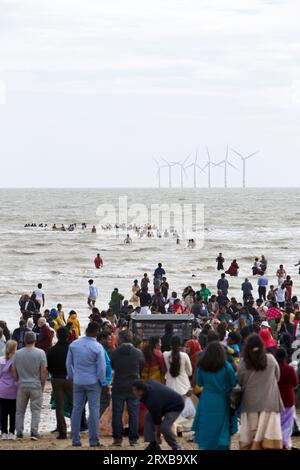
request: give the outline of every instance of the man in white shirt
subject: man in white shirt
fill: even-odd
[[[284,285],[285,284],[281,284],[276,290],[276,300],[280,307],[280,308],[284,308],[286,299],[286,289]]]
[[[37,287],[38,288],[34,290],[34,292],[36,296],[36,300],[40,306],[44,307],[45,305],[45,297],[44,293],[42,289],[42,283],[39,283]]]
[[[89,291],[88,300],[87,302],[90,308],[96,307],[95,306],[98,295],[98,290],[92,279],[91,279],[88,281],[89,285]]]

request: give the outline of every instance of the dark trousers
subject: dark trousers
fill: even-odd
[[[121,441],[123,436],[123,423],[122,419],[124,407],[126,401],[129,417],[129,441],[132,442],[137,441],[139,437],[138,432],[139,401],[139,400],[132,395],[118,395],[112,392],[112,411],[113,413],[112,418],[113,436],[114,440]]]
[[[64,415],[64,410],[65,396],[67,401],[67,405],[70,412],[72,412],[73,404],[73,390],[72,381],[67,379],[59,378],[52,378],[51,380],[55,402],[56,402],[56,411],[57,429],[60,434],[65,435],[67,432],[67,428]]]
[[[2,434],[8,434],[8,417],[9,419],[9,432],[13,434],[15,433],[16,411],[16,399],[5,399],[1,398],[0,400],[1,414],[1,426]]]
[[[250,300],[251,298],[252,300],[252,295],[251,293],[247,293],[243,295],[243,301],[246,302]]]
[[[259,286],[258,290],[259,298],[260,299],[266,301],[266,287],[264,286]]]
[[[100,419],[101,417],[109,406],[110,404],[111,399],[111,395],[109,387],[103,387],[102,390],[100,401]]]
[[[172,411],[174,412],[169,412],[165,414],[162,421],[160,426],[161,432],[163,436],[168,444],[173,450],[180,449],[180,447],[172,430],[172,426],[173,424],[179,416],[181,412],[179,411]],[[144,419],[144,438],[145,442],[154,443],[156,442],[156,438],[155,427],[151,414],[147,412]]]

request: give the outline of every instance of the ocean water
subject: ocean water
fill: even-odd
[[[282,189],[203,189],[195,190],[119,189],[0,189],[0,319],[6,320],[11,328],[16,326],[19,319],[18,299],[22,293],[31,291],[42,281],[46,297],[46,307],[51,308],[61,302],[66,313],[71,309],[76,310],[83,325],[88,322],[89,310],[86,305],[88,279],[94,278],[100,293],[98,304],[99,308],[106,308],[113,288],[117,286],[126,298],[130,298],[132,282],[136,277],[139,281],[145,271],[152,275],[158,262],[163,262],[171,289],[180,293],[187,284],[197,288],[203,281],[214,291],[219,276],[216,270],[215,258],[220,251],[225,255],[227,267],[235,257],[240,265],[239,278],[230,279],[230,294],[240,298],[240,286],[246,275],[256,284],[250,273],[254,257],[264,254],[269,261],[268,274],[271,283],[276,282],[275,273],[279,264],[283,263],[295,282],[294,292],[300,294],[300,277],[294,264],[300,259],[300,189]],[[129,209],[132,204],[204,204],[204,244],[201,243],[201,234],[195,236],[198,245],[193,249],[187,249],[185,239],[177,246],[174,237],[158,239],[138,238],[132,233],[133,243],[129,246],[124,246],[125,231],[120,233],[118,238],[115,231],[103,231],[98,228],[97,234],[91,234],[92,224],[98,225],[100,218],[98,208],[107,203],[118,207],[118,197],[127,196]],[[73,232],[57,232],[41,229],[24,229],[24,223],[64,224],[77,223],[79,228]],[[98,251],[104,259],[104,267],[101,271],[94,268],[93,259]],[[88,230],[81,230],[82,221],[88,224]]]

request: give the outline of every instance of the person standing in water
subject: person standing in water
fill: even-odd
[[[90,308],[96,307],[95,306],[98,295],[98,290],[92,279],[91,279],[88,281],[89,285],[89,291],[88,300],[87,302]]]
[[[225,273],[230,275],[231,276],[238,276],[238,272],[239,268],[236,258],[235,260],[233,260],[229,268]]]
[[[218,257],[216,259],[217,265],[217,269],[218,271],[223,270],[224,270],[224,264],[225,260],[222,254],[223,253],[219,253]]]
[[[276,275],[278,279],[278,286],[282,285],[284,282],[286,278],[286,274],[287,275],[283,265],[281,264],[279,267],[278,271],[277,269]]]
[[[129,234],[128,233],[124,241],[124,244],[132,244],[132,240]]]
[[[44,293],[42,289],[42,283],[39,283],[37,287],[38,288],[34,290],[34,293],[36,297],[35,299],[38,303],[41,306],[39,307],[44,307],[45,305],[45,297]]]
[[[103,260],[100,255],[99,252],[94,260],[94,262],[96,269],[99,269],[103,267]]]

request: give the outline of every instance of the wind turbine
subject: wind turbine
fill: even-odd
[[[167,164],[163,167],[168,167],[169,171],[169,187],[171,190],[172,186],[172,167],[176,165],[176,163],[171,163],[167,161],[163,158],[161,159]]]
[[[194,162],[187,166],[186,169],[193,167],[193,174],[194,184],[194,188],[197,188],[197,168],[201,170],[201,172],[205,172],[204,171],[197,163],[198,156],[198,152],[196,152],[195,158]]]
[[[202,169],[203,172],[207,167],[208,171],[208,187],[210,190],[211,186],[211,169],[213,166],[217,166],[211,161],[211,157],[209,151],[207,146],[206,149],[208,158],[207,162]]]
[[[156,162],[157,167],[158,183],[158,187],[160,190],[161,186],[161,168],[165,167],[161,165],[160,164],[154,157],[154,161]]]
[[[219,166],[224,165],[224,186],[227,190],[228,186],[228,182],[227,180],[228,172],[228,166],[229,166],[237,170],[237,168],[232,164],[228,161],[229,152],[229,148],[227,144],[225,159],[217,163],[215,166]]]
[[[231,147],[232,152],[233,152],[238,156],[241,158],[243,165],[243,188],[246,188],[246,160],[252,157],[258,153],[260,152],[258,151],[257,151],[247,156],[245,156],[241,154],[232,148]]]
[[[184,161],[180,162],[172,162],[173,165],[177,165],[180,166],[181,172],[180,174],[181,178],[181,189],[183,189],[183,183],[184,175],[187,176],[186,170],[184,165],[188,160],[189,159],[191,154],[189,154],[185,159]]]

